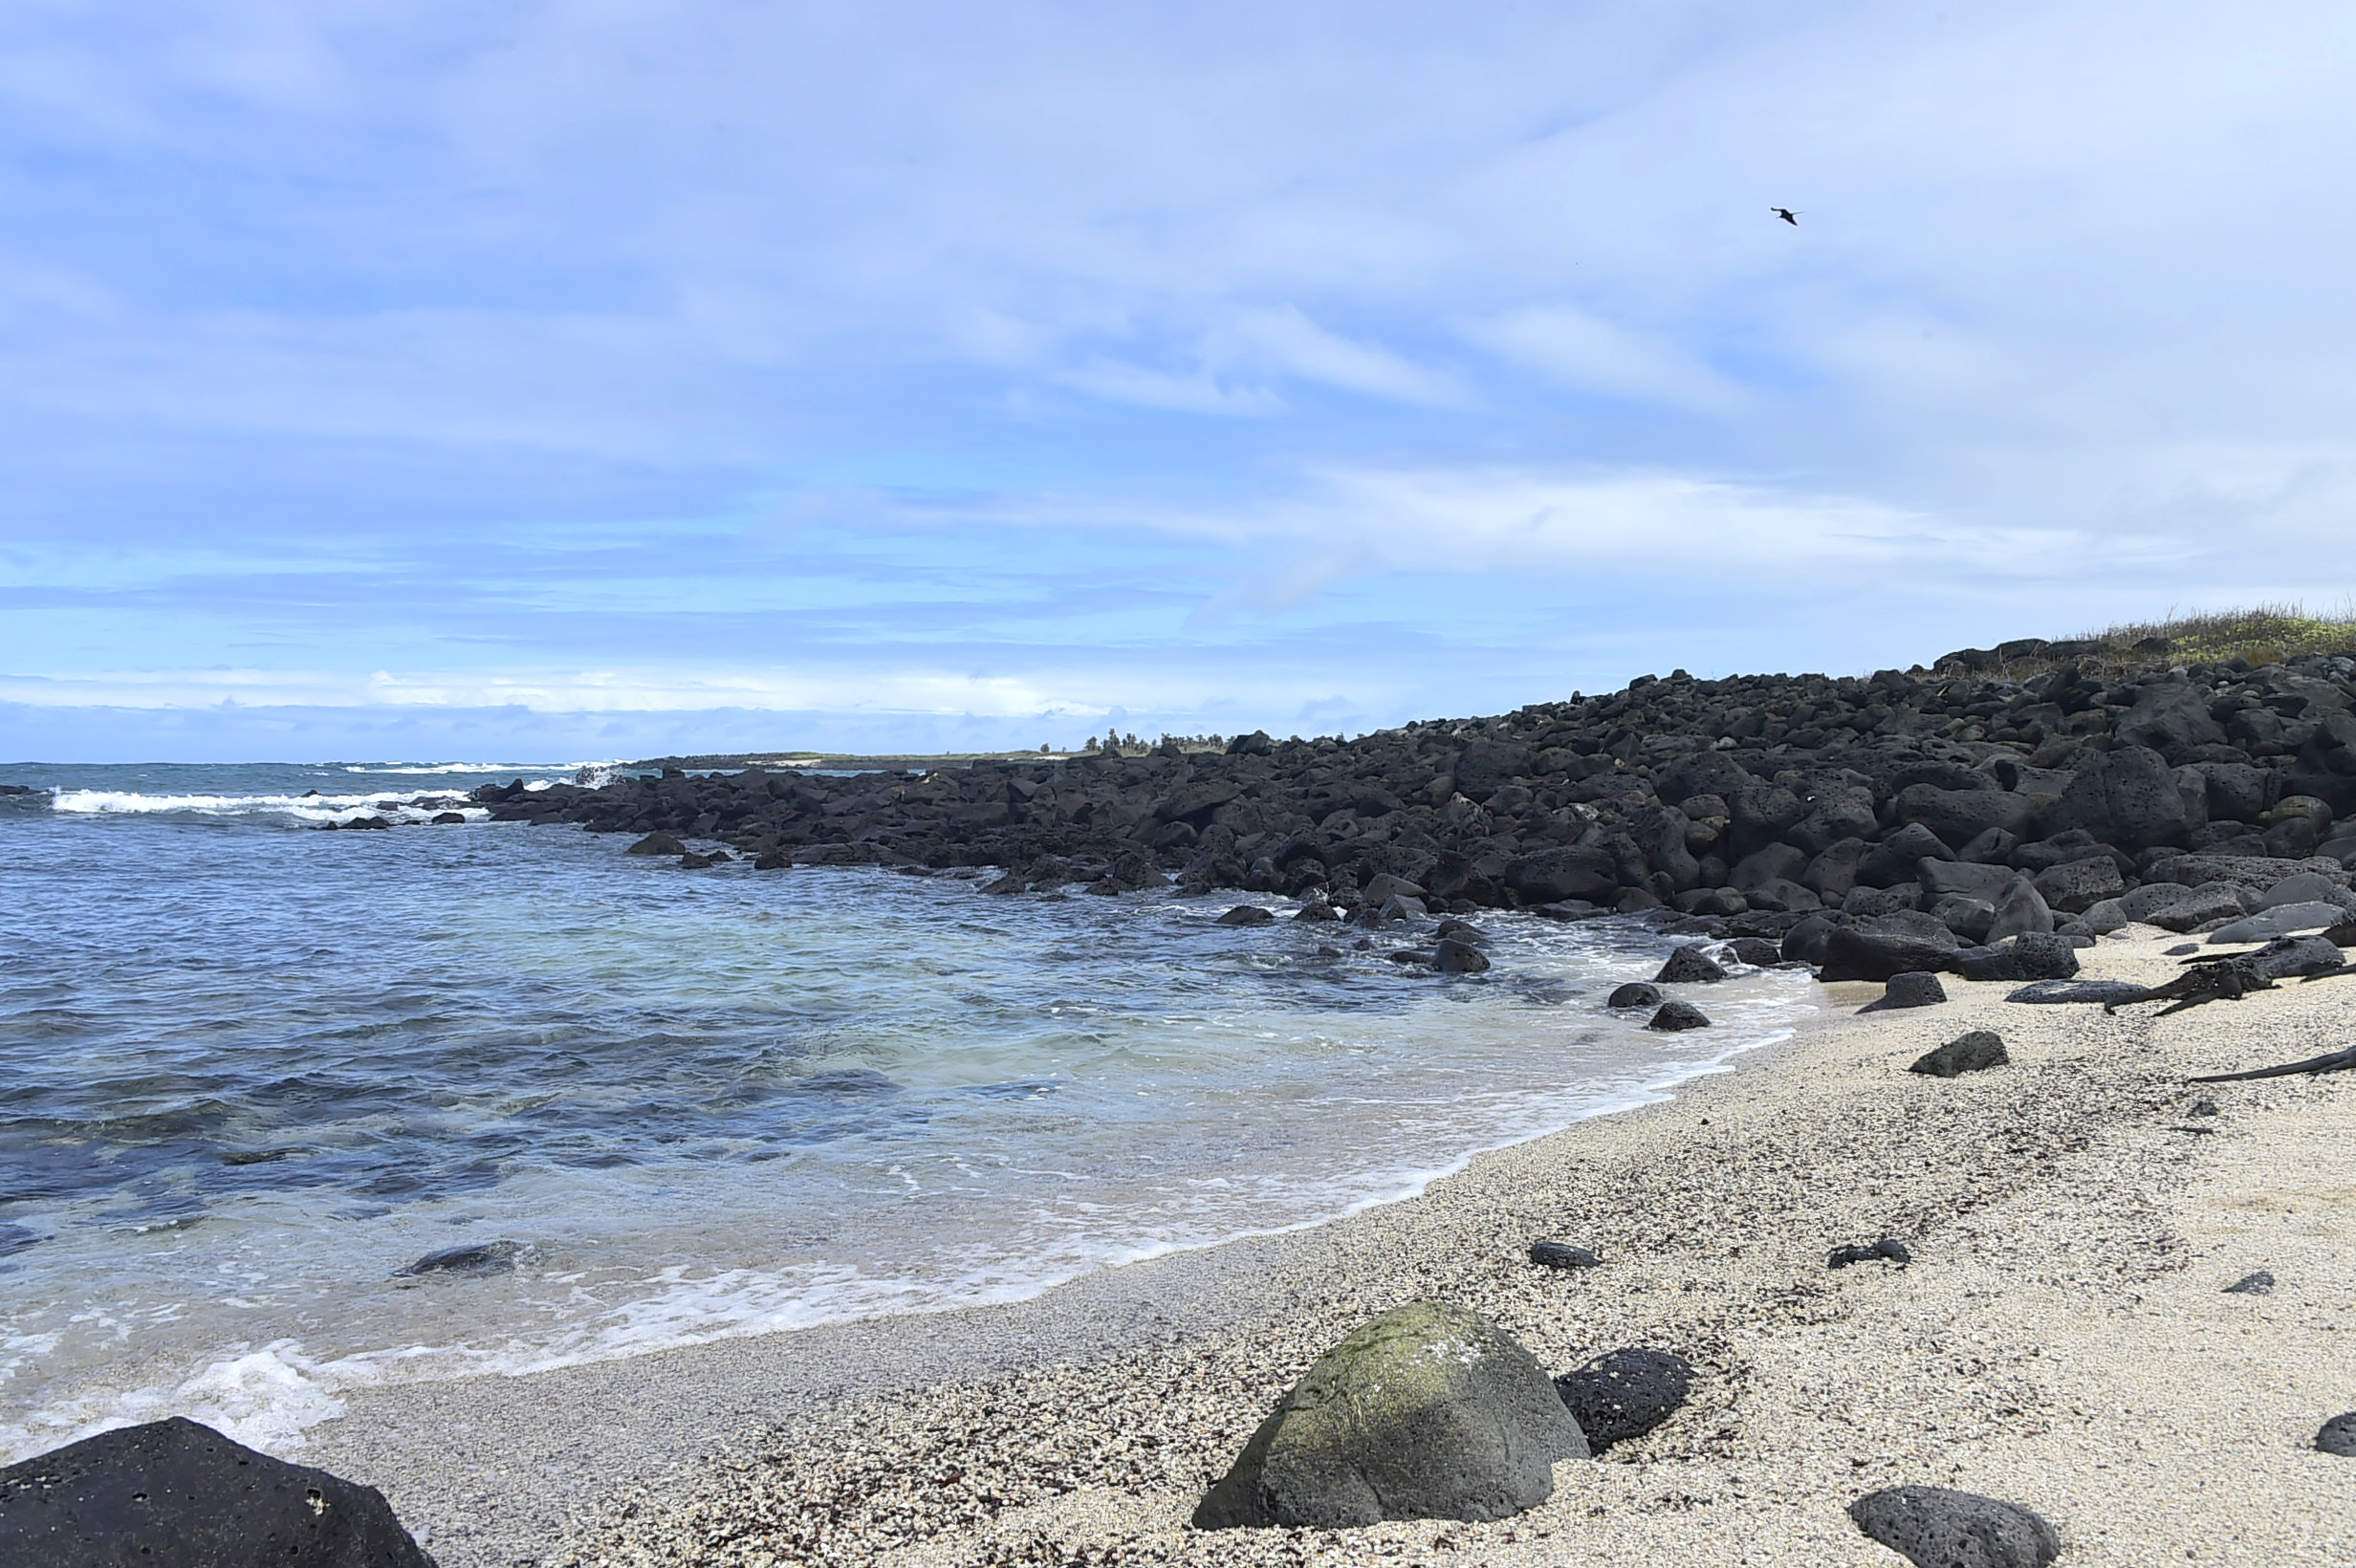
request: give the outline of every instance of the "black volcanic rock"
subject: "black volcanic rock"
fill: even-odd
[[[1973,1031],[1923,1056],[1909,1068],[1912,1073],[1951,1079],[1968,1072],[1983,1071],[2009,1064],[2010,1058],[1999,1035],[1991,1031]]]
[[[1862,1533],[1922,1568],[2047,1568],[2061,1552],[2060,1536],[2044,1518],[2018,1505],[1971,1493],[1926,1486],[1908,1485],[1879,1491],[1858,1499],[1847,1511]]]
[[[1633,1347],[1605,1353],[1553,1380],[1558,1391],[1595,1451],[1644,1435],[1667,1421],[1691,1396],[1694,1374],[1691,1363],[1671,1352]]]
[[[2099,675],[2056,660],[2055,642],[1963,651],[1930,671],[1633,681],[1625,690],[1535,705],[1487,718],[1420,722],[1348,741],[1279,739],[1257,731],[1218,748],[1154,747],[1150,754],[988,759],[848,775],[745,767],[705,756],[634,765],[600,786],[524,788],[520,779],[473,792],[494,821],[579,824],[684,854],[687,842],[779,866],[999,867],[998,890],[1045,892],[1074,884],[1111,894],[1176,882],[1188,896],[1221,890],[1297,898],[1320,887],[1350,907],[1386,876],[1428,888],[1427,909],[1536,908],[1565,916],[1675,906],[1731,923],[1813,914],[1812,901],[1850,922],[1940,906],[1952,894],[1987,906],[1989,930],[2039,929],[2171,877],[2151,852],[2189,860],[2274,857],[2258,893],[2295,869],[2345,876],[2356,813],[2356,660],[2309,654],[2256,670],[2229,661],[2172,673],[2115,669],[2115,649]],[[1946,886],[1946,870],[2008,868],[2031,879],[2035,896]],[[1976,938],[1979,910],[1944,905]],[[1811,948],[1844,922],[1829,917],[1803,944]]]
[[[1676,948],[1654,977],[1654,985],[1706,983],[1724,981],[1728,978],[1727,971],[1695,946],[1690,944]]]
[[[434,1568],[379,1492],[317,1470],[275,1460],[183,1417],[101,1433],[0,1470],[0,1562],[14,1568],[103,1568],[146,1563],[170,1568]]]

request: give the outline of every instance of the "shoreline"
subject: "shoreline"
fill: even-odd
[[[2356,1556],[2340,1463],[2305,1448],[2320,1422],[2356,1403],[2356,1348],[2333,1318],[2356,1289],[2343,1142],[2356,1122],[2337,1079],[2286,1078],[2187,1090],[2184,1077],[2295,1059],[2343,1042],[2356,1019],[2356,986],[2293,986],[2171,1017],[2003,1002],[2009,985],[1952,982],[1947,1007],[1854,1016],[1876,986],[1826,986],[1824,1011],[1787,1040],[1685,1083],[1669,1098],[1485,1154],[1415,1196],[1317,1226],[1102,1270],[1021,1302],[728,1340],[549,1373],[357,1392],[344,1418],[316,1426],[303,1459],[381,1487],[447,1568],[498,1563],[1035,1562],[1347,1562],[1379,1549],[1427,1562],[1724,1561],[1887,1564],[1841,1513],[1863,1491],[1905,1481],[1959,1486],[2037,1507],[2062,1530],[2068,1562],[2319,1562]],[[1419,1295],[1463,1301],[1494,1317],[1557,1371],[1625,1343],[1681,1350],[1702,1372],[1693,1404],[1654,1433],[1557,1472],[1556,1497],[1521,1518],[1483,1527],[1422,1521],[1354,1532],[1185,1532],[1184,1515],[1291,1378],[1357,1321]],[[1949,1081],[1903,1071],[1921,1051],[1978,1026],[2002,1032],[2015,1065]],[[2171,969],[2169,934],[2137,931],[2083,954],[2091,976],[2136,979]],[[1825,1271],[1826,1250],[1889,1233],[1914,1248],[1913,1267]],[[1528,1266],[1520,1250],[1542,1234],[1598,1247],[1603,1267],[1560,1274]],[[2262,1267],[2282,1277],[2274,1296],[2223,1295],[2223,1285]],[[2203,1097],[2224,1110],[2193,1133],[2185,1113]]]
[[[1563,1125],[1471,1148],[1439,1169],[1416,1175],[1413,1189],[1363,1200],[1332,1214],[1104,1263],[1010,1300],[934,1307],[749,1333],[525,1371],[339,1388],[345,1413],[305,1427],[289,1456],[368,1481],[396,1495],[413,1491],[430,1512],[400,1511],[445,1567],[546,1561],[529,1549],[582,1516],[557,1493],[581,1485],[659,1484],[666,1471],[755,1448],[778,1421],[821,1414],[835,1404],[971,1378],[983,1365],[998,1376],[1074,1356],[1102,1360],[1175,1336],[1238,1331],[1281,1312],[1250,1308],[1259,1283],[1324,1231],[1424,1199],[1434,1187],[1464,1179],[1491,1159],[1671,1104],[1697,1087],[1762,1065],[1824,1018],[1818,999],[1752,1038],[1730,1044],[1706,1065],[1665,1068]],[[732,1394],[742,1407],[711,1425],[666,1403],[625,1433],[570,1431],[559,1446],[545,1444],[555,1410],[598,1409],[647,1414],[639,1392],[677,1378]],[[934,1356],[922,1344],[935,1328],[957,1341],[953,1354]]]

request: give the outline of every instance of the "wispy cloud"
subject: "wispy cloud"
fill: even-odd
[[[2172,602],[2349,591],[2345,520],[2356,504],[2356,309],[2343,279],[2356,211],[2319,197],[2356,179],[2355,11],[2312,0],[2244,9],[2017,0],[1968,8],[1686,4],[1459,11],[1320,0],[1173,11],[887,0],[852,10],[713,0],[688,28],[664,8],[134,0],[0,11],[0,587],[12,619],[5,666],[103,703],[229,696],[247,669],[285,707],[677,703],[818,705],[905,689],[908,705],[1102,704],[1160,670],[1169,712],[1460,711],[1664,661],[1877,664]],[[365,685],[382,668],[409,695],[385,705]]]

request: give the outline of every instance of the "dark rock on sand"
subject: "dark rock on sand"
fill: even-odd
[[[1973,1031],[1921,1056],[1908,1069],[1913,1073],[1950,1079],[1967,1072],[1982,1071],[2009,1064],[2010,1059],[2000,1036],[1991,1031]]]
[[[446,1249],[428,1253],[395,1273],[405,1275],[451,1274],[481,1275],[513,1272],[517,1258],[525,1250],[523,1244],[509,1239]]]
[[[1926,971],[1910,971],[1892,976],[1887,985],[1884,996],[1860,1011],[1869,1013],[1883,1011],[1930,1007],[1945,1003],[1949,999],[1936,974]]]
[[[2007,994],[2007,1002],[2026,1004],[2069,1004],[2082,1003],[2104,1004],[2141,998],[2145,989],[2128,982],[2103,980],[2063,979],[2034,982]]]
[[[1710,1027],[1712,1021],[1697,1008],[1684,1001],[1670,1001],[1662,1006],[1654,1014],[1646,1027],[1651,1030],[1665,1032],[1681,1032]]]
[[[1599,1452],[1616,1443],[1639,1437],[1660,1426],[1691,1398],[1694,1368],[1685,1359],[1670,1352],[1634,1347],[1605,1353],[1553,1380],[1561,1400],[1582,1430],[1592,1450]]]
[[[1958,944],[1952,934],[1940,926],[1935,934],[1898,916],[1883,916],[1867,923],[1838,927],[1828,933],[1820,978],[1824,981],[1865,980],[1886,982],[1898,973],[1951,969]]]
[[[2276,1289],[2277,1281],[2271,1272],[2261,1270],[2250,1274],[2223,1288],[2225,1294],[2259,1295],[2270,1295]]]
[[[1256,1430],[1231,1470],[1208,1492],[1191,1518],[1196,1529],[1269,1526],[1359,1528],[1385,1519],[1442,1518],[1480,1521],[1505,1518],[1538,1505],[1553,1493],[1553,1462],[1589,1455],[1586,1439],[1534,1356],[1496,1325],[1463,1306],[1418,1300],[1388,1312],[1360,1327],[1317,1361]]]
[[[1600,1266],[1602,1260],[1599,1254],[1587,1248],[1554,1240],[1543,1239],[1532,1243],[1528,1250],[1528,1257],[1533,1264],[1553,1269],[1581,1269]]]
[[[1655,984],[1683,984],[1718,982],[1727,979],[1727,971],[1696,946],[1688,945],[1677,947],[1653,979]]]
[[[658,831],[647,835],[630,846],[624,853],[632,855],[662,856],[677,856],[687,853],[686,846],[669,833]]]
[[[1865,1262],[1887,1261],[1904,1268],[1911,1263],[1910,1250],[1903,1243],[1893,1238],[1885,1237],[1869,1245],[1846,1245],[1834,1249],[1829,1255],[1828,1267],[1835,1270]]]
[[[2333,1417],[2324,1423],[2314,1441],[2314,1448],[2323,1453],[2345,1457],[2356,1457],[2356,1410]]]
[[[1652,984],[1641,982],[1630,982],[1616,988],[1607,998],[1607,1006],[1612,1009],[1629,1009],[1660,1006],[1664,994]]]
[[[2050,933],[2029,933],[2002,945],[1957,953],[1954,966],[1967,980],[2011,982],[2069,979],[2078,973],[2080,968],[2075,947],[2064,938]]]
[[[432,1568],[432,1561],[403,1527],[381,1492],[320,1470],[275,1460],[183,1417],[101,1433],[0,1470],[0,1562],[14,1568],[124,1568],[137,1563],[176,1568]]]
[[[1918,1568],[2046,1568],[2060,1553],[2060,1540],[2053,1527],[2034,1512],[2007,1502],[1944,1488],[1907,1485],[1871,1492],[1849,1506],[1848,1513],[1863,1534],[1907,1557]]]
[[[1272,912],[1263,906],[1246,904],[1233,907],[1217,918],[1215,924],[1228,926],[1246,926],[1269,924],[1276,918]]]

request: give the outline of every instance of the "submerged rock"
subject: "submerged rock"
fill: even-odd
[[[1252,1526],[1363,1527],[1386,1519],[1433,1518],[1494,1521],[1520,1513],[1551,1496],[1555,1461],[1589,1455],[1586,1440],[1536,1358],[1496,1325],[1463,1306],[1421,1300],[1392,1310],[1360,1327],[1317,1361],[1257,1429],[1231,1470],[1208,1492],[1192,1516],[1194,1528],[1210,1530]]]
[[[428,1253],[396,1272],[400,1274],[418,1276],[440,1274],[467,1275],[481,1275],[513,1272],[517,1258],[525,1250],[524,1244],[509,1239],[446,1249]]]
[[[1230,909],[1217,918],[1215,924],[1228,926],[1244,926],[1270,924],[1276,919],[1273,912],[1263,906],[1244,904]]]
[[[1617,1010],[1660,1006],[1664,996],[1655,985],[1644,982],[1630,982],[1614,989],[1607,1000],[1607,1007]]]
[[[686,845],[668,832],[655,832],[646,836],[631,845],[624,853],[631,855],[661,856],[679,856],[687,853]]]
[[[77,1568],[151,1563],[160,1568],[434,1568],[379,1492],[318,1470],[275,1460],[183,1417],[101,1433],[0,1470],[0,1562],[14,1568]]]

